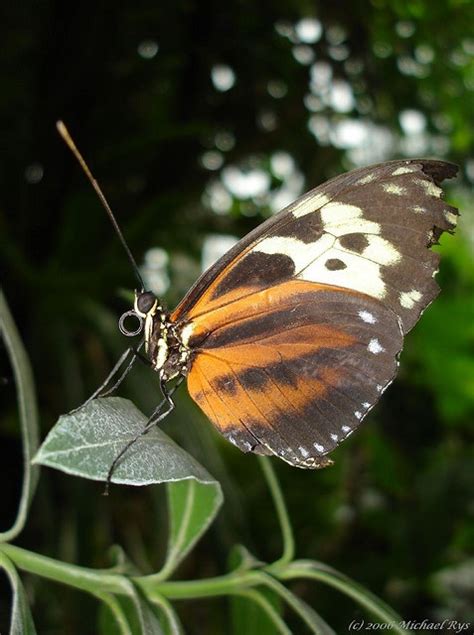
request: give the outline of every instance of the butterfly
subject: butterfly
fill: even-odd
[[[358,427],[396,375],[403,338],[440,291],[435,279],[440,256],[430,250],[444,232],[454,232],[459,210],[444,203],[440,182],[457,174],[457,166],[446,162],[419,159],[394,161],[354,170],[320,185],[250,232],[200,277],[177,307],[167,313],[157,296],[148,291],[136,292],[133,315],[143,321],[145,354],[165,388],[175,378],[187,379],[189,394],[221,434],[242,451],[275,456],[298,468],[322,468],[332,463],[328,455]]]
[[[172,394],[185,378],[190,395],[222,435],[242,451],[276,456],[295,467],[313,469],[331,465],[330,453],[356,430],[396,375],[404,338],[440,291],[435,279],[441,257],[430,250],[444,232],[454,233],[459,211],[444,201],[440,182],[456,176],[459,167],[451,163],[427,159],[399,160],[361,168],[336,177],[314,189],[250,232],[201,276],[174,310],[168,313],[155,293],[146,290],[137,266],[106,199],[62,122],[57,123],[58,131],[77,158],[103,204],[128,255],[142,288],[135,292],[134,308],[121,316],[118,327],[126,336],[144,335],[138,348],[129,347],[109,376],[90,399],[115,391],[136,359],[141,358],[158,373],[160,388],[164,398],[141,431],[125,445],[110,467],[107,478],[110,483],[115,466],[132,444],[174,409]],[[111,389],[104,392],[130,351],[133,359]],[[126,320],[132,316],[139,321],[136,329],[127,328]]]

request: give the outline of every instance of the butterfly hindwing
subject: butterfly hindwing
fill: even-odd
[[[357,427],[366,413],[378,399],[385,385],[393,379],[397,364],[396,358],[402,344],[401,330],[395,315],[380,302],[358,293],[296,280],[284,283],[251,295],[213,312],[212,316],[197,318],[195,334],[189,342],[196,355],[187,381],[190,393],[221,433],[244,451],[255,451],[255,446],[263,446],[295,466],[318,467],[326,462],[325,455]]]
[[[404,334],[411,329],[423,311],[439,292],[434,278],[440,257],[429,250],[443,232],[454,230],[458,212],[443,201],[439,182],[456,174],[456,166],[438,161],[413,160],[392,162],[357,170],[336,178],[310,192],[250,233],[198,280],[171,317],[176,324],[183,324],[192,359],[187,380],[191,395],[219,430],[243,451],[270,452],[299,467],[320,467],[328,464],[327,453],[354,430],[393,379]]]

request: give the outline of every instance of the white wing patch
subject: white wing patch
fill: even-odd
[[[417,183],[424,188],[427,194],[435,197],[440,198],[442,193],[442,188],[438,187],[435,183],[430,180],[417,179],[413,181]]]
[[[320,257],[308,264],[296,277],[306,281],[322,283],[344,287],[381,299],[386,296],[386,286],[382,279],[379,265],[374,262],[354,253],[343,251],[335,247],[324,253],[324,258]],[[345,269],[331,270],[326,267],[326,262],[332,259],[339,259],[344,263]]]
[[[295,268],[295,277],[306,281],[339,286],[367,294],[378,299],[383,299],[386,295],[386,287],[381,274],[381,267],[394,265],[400,261],[402,256],[392,243],[378,235],[382,227],[377,223],[363,218],[363,210],[357,206],[330,201],[319,210],[324,231],[323,235],[313,242],[308,243],[291,236],[271,236],[262,240],[253,247],[252,251],[268,254],[285,254],[293,260]],[[361,254],[342,246],[340,239],[350,233],[362,234],[368,243]],[[309,200],[296,208],[292,213],[301,216],[309,212]],[[311,211],[318,207],[313,198],[311,206]]]
[[[295,265],[295,271],[299,272],[306,267],[312,262],[330,250],[336,241],[335,237],[328,234],[323,234],[319,239],[312,243],[305,243],[298,239],[291,237],[271,236],[259,242],[251,251],[269,254],[284,254],[290,257],[293,261]]]
[[[370,324],[374,324],[377,321],[374,315],[368,311],[362,310],[360,311],[359,312],[359,316],[361,319],[363,321]]]
[[[384,347],[382,346],[377,338],[374,338],[370,340],[370,341],[367,348],[368,348],[369,352],[376,355],[380,353],[385,351]]]
[[[252,250],[269,254],[284,254],[290,257],[295,265],[295,277],[302,280],[339,286],[352,289],[372,296],[381,299],[385,296],[386,289],[380,273],[380,267],[377,263],[362,256],[338,247],[339,241],[327,232],[313,243],[307,244],[295,238],[273,236],[265,239],[256,245]],[[326,263],[331,259],[340,260],[345,268],[337,270],[331,270],[326,267]]]
[[[406,189],[402,187],[399,185],[392,183],[387,183],[382,185],[383,190],[388,193],[400,196],[406,194]]]
[[[422,294],[418,291],[414,289],[410,291],[406,292],[400,292],[400,303],[404,308],[411,309],[415,304],[417,302],[422,298]]]
[[[457,223],[457,215],[452,212],[448,210],[447,209],[444,213],[444,215],[446,219],[450,224],[455,226]]]
[[[328,197],[323,194],[319,194],[315,196],[311,194],[307,197],[306,197],[296,205],[292,211],[292,213],[295,218],[299,218],[313,212],[318,210],[329,202]]]
[[[377,178],[377,172],[373,172],[368,174],[360,179],[356,181],[356,185],[364,185],[369,183],[373,181]]]
[[[392,176],[397,176],[409,173],[413,173],[417,171],[418,167],[413,165],[409,165],[407,166],[403,166],[399,167],[395,170],[392,172]]]
[[[369,243],[362,253],[363,257],[373,261],[379,264],[389,266],[398,263],[401,259],[401,255],[395,247],[387,240],[375,235],[366,235],[365,237]]]
[[[381,230],[380,224],[363,218],[363,210],[357,206],[335,202],[331,202],[321,208],[320,213],[324,229],[335,236],[341,236],[350,233],[366,233],[379,234]]]

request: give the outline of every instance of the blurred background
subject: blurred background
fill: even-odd
[[[463,212],[457,236],[442,237],[441,295],[406,340],[399,377],[358,432],[334,453],[335,467],[319,472],[302,472],[274,460],[295,528],[298,556],[322,560],[351,576],[381,596],[406,618],[474,620],[474,486],[472,422],[474,410],[474,227],[472,183],[474,179],[474,4],[464,0],[359,1],[309,2],[305,0],[201,2],[197,0],[73,3],[28,0],[1,8],[0,113],[2,145],[0,177],[0,268],[2,285],[32,361],[37,386],[43,438],[59,415],[80,404],[101,382],[127,343],[117,330],[117,317],[128,308],[135,280],[126,257],[92,189],[55,131],[55,120],[64,119],[103,188],[150,287],[173,307],[200,273],[240,237],[308,189],[347,169],[393,158],[423,156],[446,158],[461,165],[459,178],[447,186],[447,198]],[[109,546],[118,542],[143,571],[157,570],[166,540],[166,515],[161,488],[114,487],[109,499],[102,498],[102,486],[44,468],[28,524],[17,544],[53,557],[91,567],[110,566]],[[227,570],[229,547],[242,542],[263,561],[277,557],[280,546],[277,521],[256,461],[224,442],[189,399],[183,385],[175,412],[162,427],[221,480],[227,500],[218,520],[179,570],[182,579],[222,574]],[[31,577],[26,579],[38,633],[87,633],[99,617],[99,606],[88,596]],[[21,480],[21,451],[12,372],[1,349],[0,426],[1,529],[6,529],[15,515]],[[233,633],[225,599],[180,604],[179,614],[190,633]],[[353,603],[324,587],[302,583],[294,588],[340,632],[360,613]],[[158,401],[157,379],[152,372],[138,367],[120,391],[148,413]],[[1,580],[0,631],[6,630],[8,586]]]

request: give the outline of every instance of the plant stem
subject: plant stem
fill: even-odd
[[[95,570],[55,560],[46,556],[40,555],[10,544],[0,544],[0,552],[4,553],[21,569],[48,579],[90,592],[109,592],[121,594],[126,594],[119,574],[112,574],[107,571]]]
[[[25,524],[29,507],[34,495],[39,474],[39,467],[31,465],[31,460],[38,449],[38,410],[32,370],[29,359],[2,291],[0,289],[0,337],[3,341],[9,357],[15,379],[23,452],[23,481],[20,501],[16,518],[11,528],[0,533],[0,541],[7,542],[17,537],[22,530]]]
[[[279,569],[293,560],[295,551],[294,537],[285,502],[279,483],[274,470],[268,457],[262,456],[257,456],[271,494],[278,518],[282,535],[283,549],[281,557],[266,568],[267,571],[275,573]]]
[[[214,596],[227,595],[238,589],[259,585],[260,581],[254,572],[238,572],[216,577],[187,581],[176,581],[157,583],[152,576],[140,577],[134,578],[134,582],[143,590],[148,597],[152,599],[156,595],[163,596],[170,600],[183,599],[194,599]]]
[[[95,594],[107,592],[125,595],[129,595],[128,586],[130,578],[104,570],[96,570],[62,562],[9,544],[0,544],[0,551],[9,557],[17,567],[27,572]],[[134,583],[139,586],[148,597],[153,600],[159,596],[171,599],[190,599],[221,595],[226,595],[238,588],[252,587],[261,583],[254,572],[238,572],[216,577],[193,581],[181,581],[157,583],[152,576],[139,576],[131,578]]]

